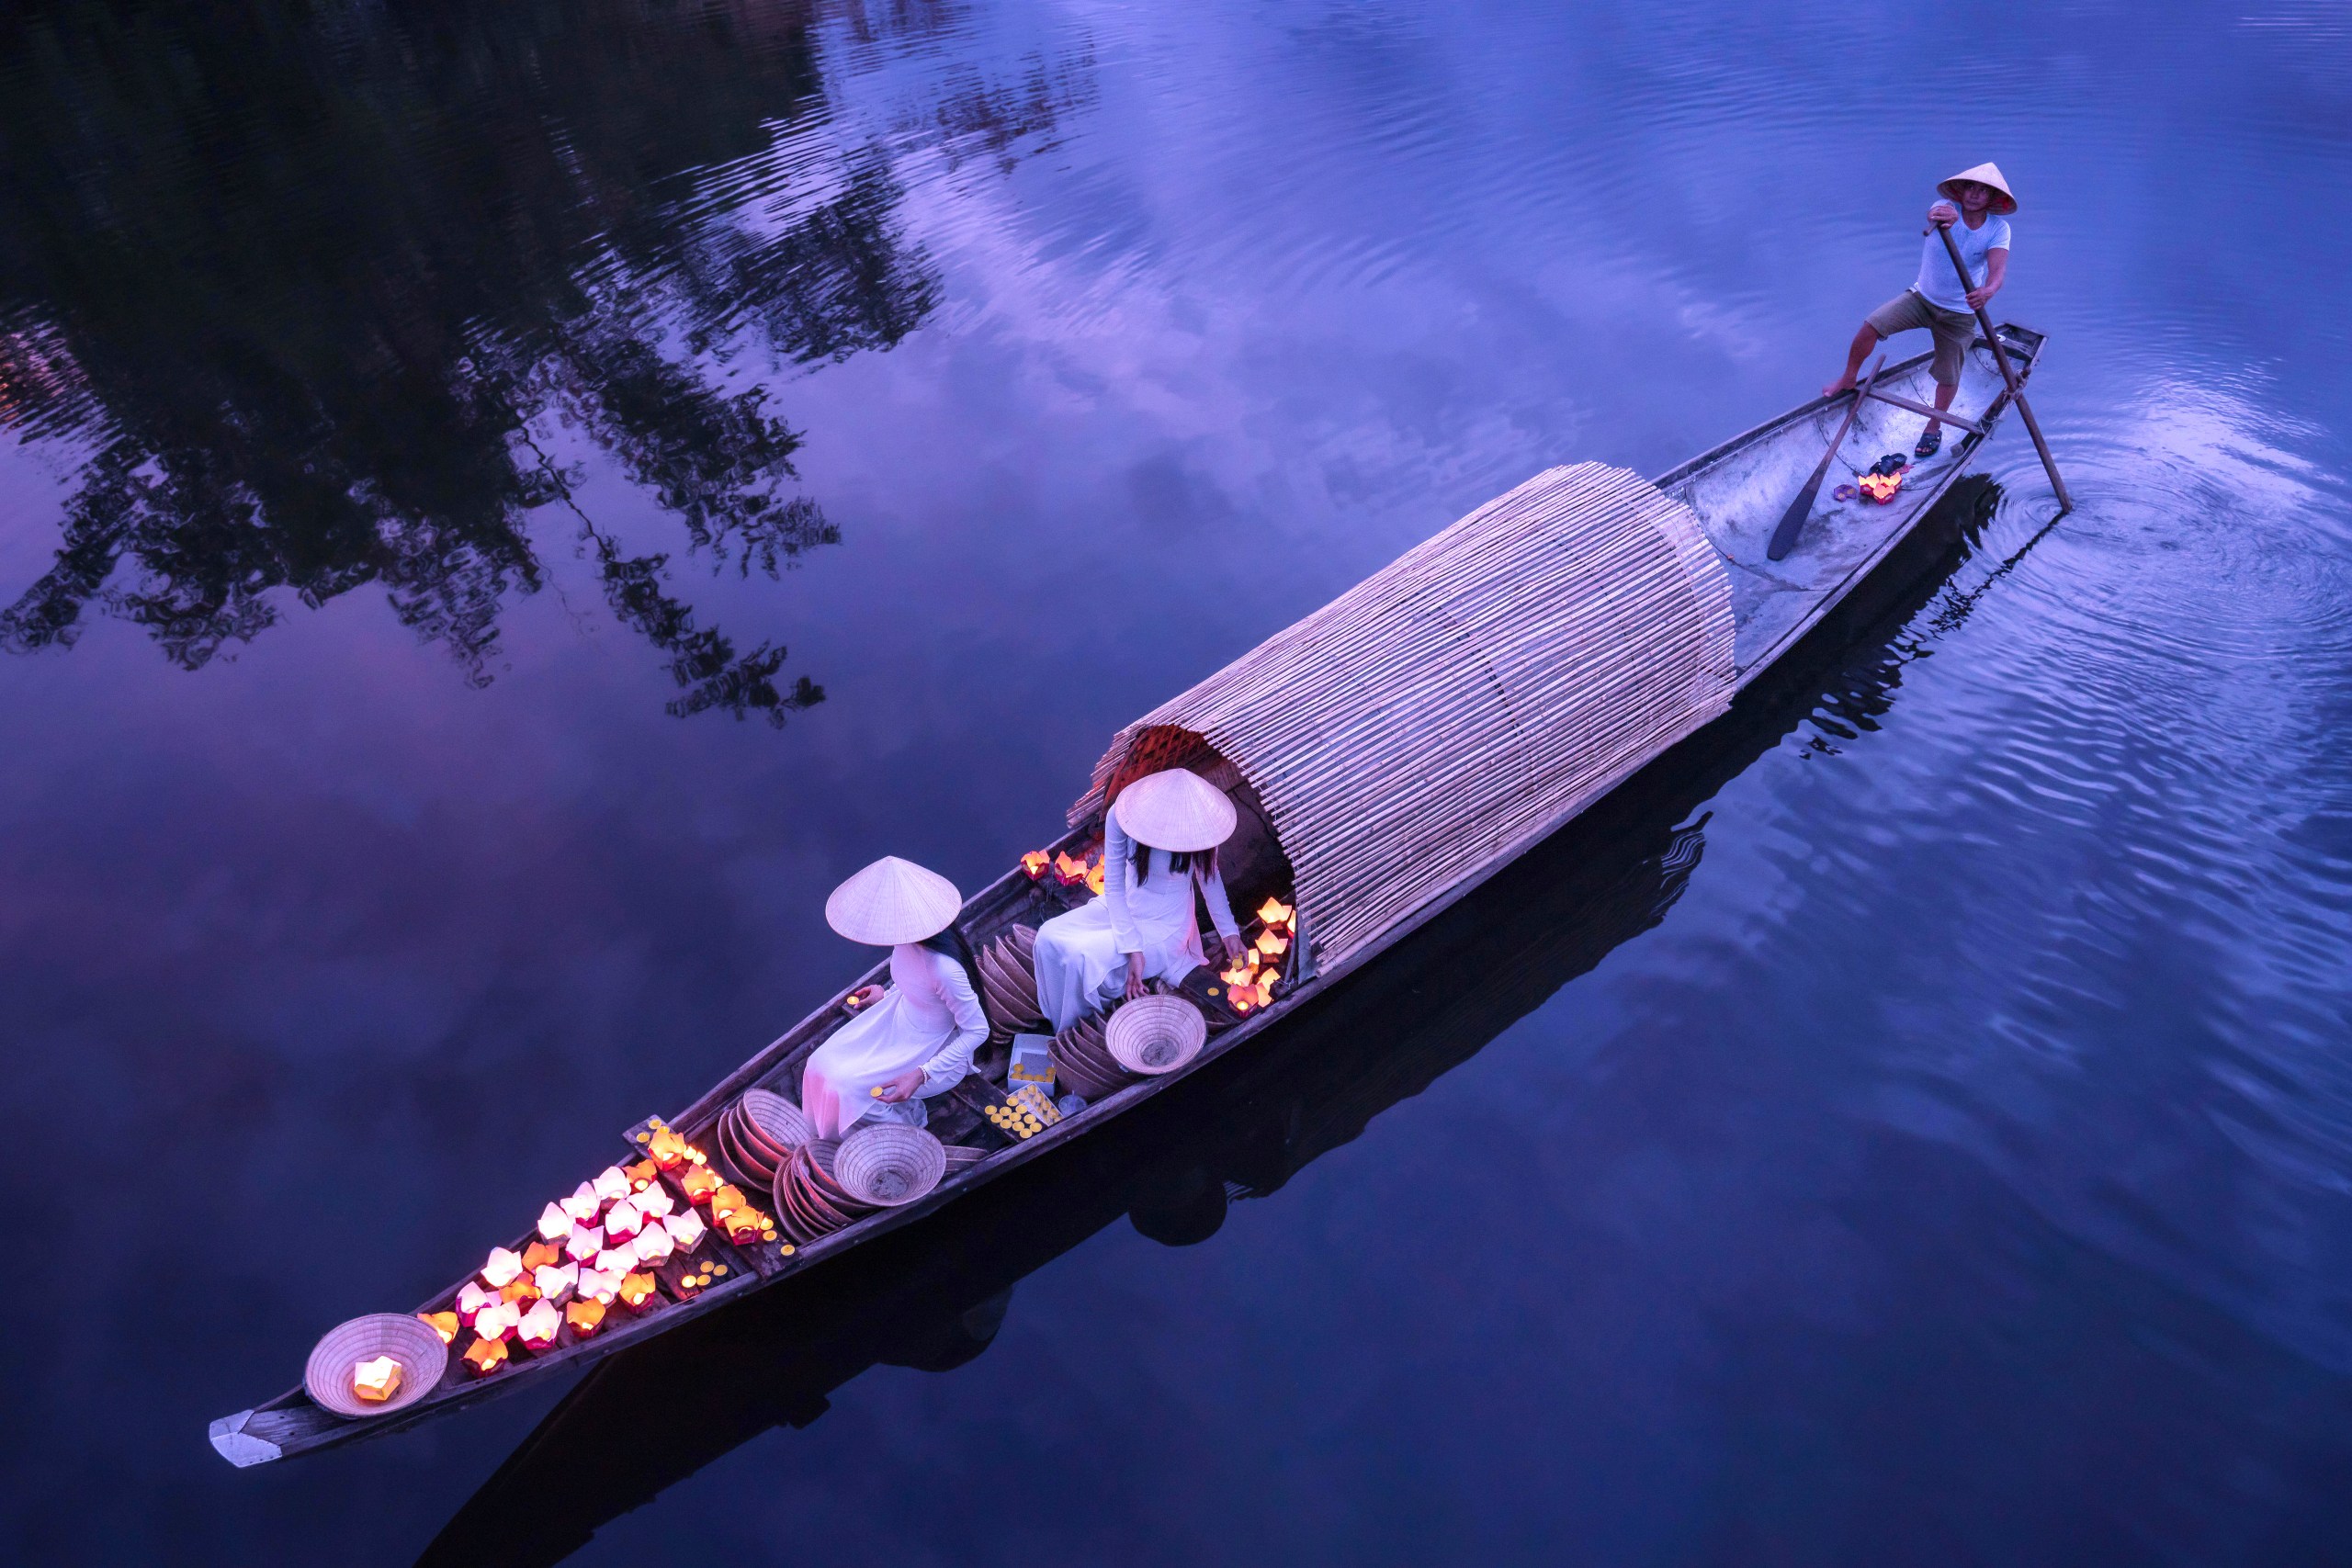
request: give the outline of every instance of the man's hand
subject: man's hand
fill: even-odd
[[[1959,211],[1951,202],[1939,200],[1928,211],[1928,220],[1931,225],[1948,227],[1960,219]]]
[[[1982,310],[1994,296],[1996,291],[1994,288],[1987,286],[1975,288],[1968,290],[1965,296],[1968,304],[1972,310]]]

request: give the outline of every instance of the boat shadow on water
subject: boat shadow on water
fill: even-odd
[[[1970,555],[2000,495],[1989,478],[1960,479],[1895,552],[1724,716],[1674,747],[1507,870],[1244,1050],[1213,1063],[1114,1122],[903,1229],[878,1236],[782,1289],[761,1292],[595,1365],[559,1403],[426,1547],[418,1566],[555,1564],[588,1542],[596,1529],[775,1426],[807,1427],[826,1412],[830,1393],[876,1364],[944,1372],[974,1359],[991,1343],[1018,1281],[1124,1217],[1151,1239],[1191,1246],[1215,1235],[1231,1201],[1270,1195],[1319,1156],[1355,1139],[1378,1113],[1420,1092],[1624,943],[1657,925],[1682,893],[1704,850],[1704,802],[1807,719],[1835,735],[1870,725],[1891,706],[1906,661],[1902,635]],[[650,1449],[636,1439],[651,1423],[672,1436]]]

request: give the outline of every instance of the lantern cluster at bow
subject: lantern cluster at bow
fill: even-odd
[[[1038,850],[1023,854],[1020,868],[1033,882],[1050,883],[1065,887],[1083,887],[1092,894],[1102,894],[1105,886],[1103,864],[1100,854],[1092,852],[1082,857],[1074,857],[1065,852],[1052,853]]]
[[[1295,940],[1295,908],[1270,896],[1255,913],[1254,923],[1259,929],[1241,958],[1219,974],[1226,986],[1226,998],[1236,1013],[1244,1013],[1268,1005],[1285,967],[1290,948]]]
[[[471,1331],[460,1358],[477,1377],[491,1375],[508,1364],[515,1350],[537,1355],[595,1336],[616,1302],[630,1314],[641,1314],[662,1304],[660,1269],[695,1254],[709,1235],[710,1224],[695,1211],[724,1188],[700,1150],[658,1121],[638,1137],[644,1158],[608,1168],[541,1210],[533,1237],[520,1250],[493,1247],[476,1275],[460,1287],[447,1310],[418,1314],[450,1346]],[[709,1282],[712,1264],[687,1262],[684,1270],[696,1284],[673,1292],[684,1300]],[[687,1197],[683,1203],[663,1179],[666,1174]]]

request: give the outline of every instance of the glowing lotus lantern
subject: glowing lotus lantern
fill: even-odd
[[[564,1248],[566,1257],[573,1262],[584,1264],[591,1263],[605,1245],[605,1234],[601,1226],[575,1226],[567,1238]]]
[[[510,1281],[499,1292],[501,1300],[506,1303],[520,1304],[538,1299],[539,1292],[530,1274],[524,1274]]]
[[[633,1242],[609,1247],[598,1255],[594,1263],[595,1271],[617,1277],[632,1270],[635,1266],[636,1255]],[[584,1281],[586,1270],[582,1276]]]
[[[632,1193],[640,1193],[655,1182],[661,1168],[656,1162],[650,1158],[623,1167],[623,1173],[629,1180]]]
[[[543,1302],[560,1305],[576,1291],[579,1272],[577,1264],[565,1264],[560,1266],[546,1265],[535,1270],[534,1282]]]
[[[560,1206],[575,1225],[593,1223],[601,1212],[605,1201],[588,1182],[582,1182],[571,1196],[560,1201]]]
[[[476,1335],[482,1340],[501,1340],[512,1332],[520,1321],[523,1309],[512,1303],[501,1302],[486,1307],[477,1315],[473,1326]]]
[[[524,1266],[520,1254],[504,1247],[492,1247],[480,1273],[481,1280],[493,1289],[501,1289],[523,1273]]]
[[[1285,953],[1290,943],[1290,939],[1272,929],[1268,929],[1258,937],[1254,944],[1257,952],[1268,957],[1276,957]]]
[[[476,1376],[487,1376],[506,1364],[509,1355],[508,1349],[503,1339],[477,1339],[463,1354],[463,1359]]]
[[[653,1304],[657,1287],[655,1277],[651,1273],[640,1271],[629,1274],[621,1280],[617,1293],[620,1303],[634,1314],[641,1314]]]
[[[541,1300],[524,1314],[517,1326],[517,1335],[525,1348],[535,1352],[543,1351],[554,1345],[561,1327],[562,1314],[552,1302]]]
[[[594,1337],[601,1326],[607,1309],[604,1302],[593,1300],[575,1300],[564,1308],[564,1319],[576,1338],[584,1339]]]
[[[628,1176],[617,1167],[608,1167],[594,1178],[592,1186],[595,1194],[605,1202],[616,1202],[627,1198],[632,1190]]]
[[[663,1170],[673,1170],[686,1163],[686,1143],[677,1133],[664,1125],[654,1129],[646,1148],[654,1162]]]
[[[605,1218],[605,1230],[608,1238],[615,1242],[622,1241],[635,1235],[642,1224],[642,1217],[634,1201],[625,1200],[615,1203],[606,1213]]]
[[[598,1269],[582,1269],[578,1275],[576,1305],[580,1300],[608,1303],[615,1298],[627,1270],[617,1272]]]
[[[1057,854],[1054,863],[1055,874],[1059,883],[1066,886],[1078,885],[1087,880],[1089,868],[1086,860],[1072,857],[1065,852]]]
[[[1020,865],[1023,872],[1033,881],[1041,879],[1051,863],[1051,858],[1046,851],[1025,852],[1021,858]]]
[[[743,1209],[747,1201],[741,1190],[731,1184],[723,1184],[713,1192],[709,1201],[710,1215],[712,1223],[723,1224],[729,1215]]]
[[[635,1239],[634,1247],[642,1268],[656,1268],[669,1260],[675,1247],[666,1228],[660,1224],[648,1224]]]
[[[389,1400],[401,1385],[402,1374],[400,1363],[390,1356],[387,1355],[356,1363],[353,1370],[353,1392],[362,1401],[379,1402]]]
[[[669,1217],[664,1225],[677,1254],[689,1254],[700,1246],[707,1234],[707,1227],[701,1218],[690,1209]]]
[[[1090,865],[1085,883],[1090,891],[1099,895],[1104,892],[1106,884],[1104,864],[1100,862],[1093,862]]]
[[[773,1229],[773,1223],[758,1210],[743,1205],[720,1217],[722,1225],[730,1241],[740,1247],[761,1241]]]
[[[435,1313],[421,1313],[416,1315],[435,1330],[445,1347],[452,1343],[461,1324],[460,1314],[454,1311],[444,1311]]]
[[[537,1233],[542,1239],[551,1242],[560,1242],[568,1233],[573,1222],[559,1203],[550,1202],[544,1207],[537,1223]]]
[[[481,1312],[500,1301],[499,1293],[483,1286],[478,1281],[469,1281],[458,1291],[455,1303],[457,1314],[464,1325],[472,1326]]]
[[[561,1263],[562,1258],[562,1247],[553,1242],[541,1242],[534,1241],[523,1250],[522,1260],[526,1271]]]
[[[665,1186],[657,1185],[639,1194],[632,1201],[640,1214],[649,1222],[665,1217],[676,1208],[675,1200]]]
[[[723,1184],[719,1177],[706,1167],[697,1167],[685,1171],[680,1179],[690,1203],[698,1205],[708,1202],[712,1194]]]
[[[1294,918],[1295,911],[1295,906],[1285,906],[1271,895],[1257,911],[1258,918],[1270,926],[1288,926]]]

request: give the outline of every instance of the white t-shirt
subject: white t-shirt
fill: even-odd
[[[1932,231],[1925,237],[1921,268],[1914,287],[1927,300],[1943,310],[1964,313],[1971,310],[1941,239]],[[1986,279],[1989,250],[2011,248],[2011,229],[2007,218],[1988,213],[1981,227],[1971,230],[1963,218],[1948,230],[1970,272],[1970,287],[1981,287]]]

